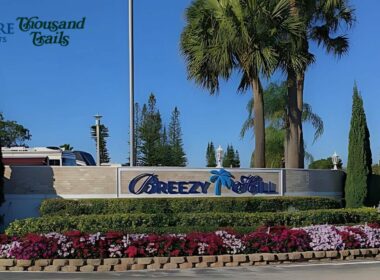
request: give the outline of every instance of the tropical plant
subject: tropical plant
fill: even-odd
[[[304,164],[303,158],[303,133],[301,117],[303,113],[304,85],[305,75],[307,68],[314,60],[309,51],[309,41],[313,41],[322,46],[329,52],[339,57],[348,52],[349,45],[348,36],[337,34],[345,31],[342,27],[346,27],[350,28],[355,20],[354,15],[354,10],[349,4],[349,0],[317,0],[313,1],[307,0],[291,0],[292,4],[292,13],[300,18],[304,24],[305,29],[302,36],[290,46],[285,46],[282,55],[282,67],[288,75],[288,106],[290,118],[289,128],[287,137],[289,148],[291,149],[288,153],[287,163],[292,167],[298,167],[303,168]],[[298,65],[294,64],[294,56],[303,56],[307,59],[305,64]],[[295,153],[295,149],[299,154]],[[298,159],[298,165],[296,165]]]
[[[263,93],[264,99],[265,120],[268,125],[265,130],[266,136],[266,151],[265,155],[266,159],[266,167],[271,168],[276,168],[283,167],[283,162],[285,158],[285,141],[286,131],[288,128],[289,118],[287,106],[287,86],[285,82],[281,83],[270,83]],[[305,123],[310,123],[314,129],[314,134],[313,143],[323,134],[324,128],[323,121],[320,116],[314,112],[311,105],[307,103],[304,103],[303,108],[302,121]],[[254,100],[250,99],[247,105],[248,116],[243,125],[240,133],[242,138],[246,135],[246,133],[254,128],[254,113],[252,110]],[[304,155],[305,160],[312,161],[312,155],[306,152]]]
[[[224,169],[221,169],[217,170],[213,170],[212,169],[211,174],[214,174],[210,177],[210,181],[215,184],[215,195],[221,196],[221,188],[224,186],[229,189],[232,187],[233,183],[232,177],[233,178],[234,178],[232,174]]]
[[[74,148],[69,144],[64,144],[59,147],[62,149],[68,151],[73,151]]]
[[[219,79],[229,80],[234,70],[241,72],[241,79],[239,90],[243,91],[249,88],[253,89],[255,124],[255,167],[265,167],[265,134],[263,97],[259,75],[270,76],[279,63],[279,54],[276,50],[278,45],[291,40],[295,37],[300,36],[304,29],[297,17],[290,14],[290,0],[259,0],[255,1],[245,0],[227,0],[223,1],[215,0],[195,0],[186,11],[186,25],[181,36],[181,49],[187,63],[188,77],[208,90],[212,94],[219,93]]]
[[[349,145],[347,169],[347,176],[345,188],[345,195],[346,207],[355,208],[363,206],[367,197],[369,181],[369,177],[372,172],[371,168],[372,164],[372,157],[370,147],[370,136],[366,121],[366,117],[363,105],[363,101],[355,82],[353,93],[353,99],[351,123],[349,137]]]
[[[26,141],[30,140],[32,136],[31,135],[29,130],[22,125],[17,123],[16,121],[6,120],[5,121],[4,117],[2,113],[0,113],[0,141],[2,141],[2,145],[5,147],[18,146],[24,146]]]

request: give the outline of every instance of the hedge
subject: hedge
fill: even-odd
[[[40,209],[41,215],[63,215],[70,216],[98,214],[133,213],[144,213],[148,214],[161,213],[184,213],[237,212],[253,213],[256,212],[275,212],[300,210],[323,209],[335,209],[340,208],[339,202],[333,199],[328,198],[316,197],[249,197],[238,198],[229,197],[225,198],[144,198],[122,199],[83,199],[77,200],[55,199],[49,199],[42,202]]]
[[[35,233],[64,232],[74,230],[91,233],[97,232],[120,231],[132,233],[135,232],[148,233],[152,232],[161,233],[183,233],[205,229],[208,231],[223,227],[240,228],[247,228],[251,229],[263,225],[269,226],[280,225],[286,225],[292,227],[297,227],[315,224],[358,224],[367,222],[372,223],[380,221],[380,215],[372,208],[363,208],[359,209],[349,209],[313,210],[293,212],[253,213],[180,213],[168,215],[164,213],[154,214],[124,214],[102,215],[60,216],[48,216],[18,220],[10,224],[6,231],[7,235],[23,235],[27,233]]]

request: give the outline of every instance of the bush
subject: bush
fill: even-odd
[[[82,199],[78,200],[50,199],[43,201],[40,208],[41,215],[64,215],[68,216],[75,215],[79,215],[127,213],[144,213],[148,214],[161,213],[171,214],[183,212],[187,213],[234,212],[243,212],[247,213],[262,212],[277,212],[291,210],[330,209],[340,208],[339,202],[330,198],[314,197],[256,197],[252,198],[248,197],[236,198],[227,197],[225,198],[164,198],[108,199]]]
[[[153,214],[124,214],[102,215],[62,216],[48,216],[18,220],[10,224],[5,233],[11,235],[23,235],[27,233],[35,233],[64,232],[74,230],[91,233],[97,232],[118,231],[134,233],[138,232],[143,233],[184,233],[194,231],[207,231],[229,227],[233,228],[237,230],[247,228],[250,230],[263,225],[268,226],[287,225],[285,226],[297,227],[318,224],[350,224],[370,222],[379,222],[379,215],[374,208],[362,208],[360,209],[354,209],[312,210],[295,212],[251,213],[178,213],[169,215],[165,213]]]

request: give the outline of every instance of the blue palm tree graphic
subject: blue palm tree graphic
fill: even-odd
[[[215,183],[215,195],[221,196],[221,188],[224,186],[228,188],[229,189],[231,188],[233,184],[233,180],[230,178],[234,178],[234,176],[229,172],[224,169],[219,169],[221,170],[213,170],[209,173],[214,174],[210,177],[210,181],[213,183]]]

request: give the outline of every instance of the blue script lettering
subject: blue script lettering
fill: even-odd
[[[129,185],[129,192],[136,195],[141,194],[197,194],[201,193],[206,194],[211,183],[207,182],[189,181],[190,182],[182,181],[171,181],[165,182],[159,181],[158,176],[154,174],[145,173],[140,175],[139,175],[132,179]]]

